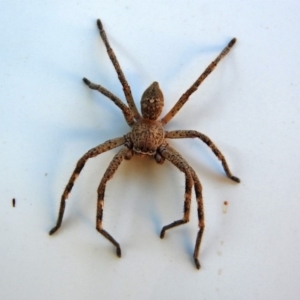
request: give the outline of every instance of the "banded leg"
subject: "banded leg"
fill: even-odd
[[[136,120],[140,119],[141,117],[137,109],[133,99],[130,87],[127,82],[124,75],[119,63],[114,52],[109,43],[107,37],[100,19],[97,20],[97,25],[99,29],[100,33],[100,35],[106,47],[107,52],[116,71],[118,75],[118,77],[122,85],[125,96],[126,99],[130,109],[132,112]]]
[[[122,111],[126,121],[129,126],[131,126],[135,123],[133,115],[131,111],[120,99],[100,85],[92,83],[92,82],[85,78],[83,78],[84,83],[91,89],[99,91],[101,93],[107,97],[115,103]]]
[[[215,68],[221,59],[226,56],[236,41],[236,38],[233,38],[214,61],[210,64],[200,76],[194,83],[180,98],[171,110],[163,117],[161,121],[163,125],[167,124],[177,113],[187,101],[192,93],[194,93],[205,79]]]
[[[73,186],[76,179],[79,175],[85,164],[88,159],[96,156],[102,153],[117,147],[125,143],[126,141],[124,137],[119,137],[121,138],[117,138],[110,140],[109,140],[102,144],[88,151],[78,162],[75,169],[72,174],[66,187],[61,197],[61,201],[59,211],[57,222],[55,227],[52,228],[49,233],[51,235],[57,231],[60,227],[62,222],[65,209],[66,201],[70,192],[71,192]]]
[[[223,168],[228,178],[238,183],[241,181],[238,177],[232,175],[225,158],[221,152],[211,140],[205,135],[199,132],[191,130],[176,130],[178,131],[174,131],[166,132],[166,138],[174,139],[187,138],[198,138],[204,142],[213,152],[222,163]]]
[[[168,146],[164,147],[159,151],[162,157],[169,161],[185,174],[185,194],[184,209],[184,213],[183,218],[163,227],[161,231],[160,238],[163,238],[165,234],[165,231],[177,226],[187,223],[189,221],[190,209],[191,199],[191,195],[193,184],[193,179],[191,174],[189,165],[187,163],[179,153],[172,148]]]
[[[198,177],[194,170],[190,167],[190,169],[194,183],[194,187],[196,196],[197,203],[198,223],[199,231],[198,231],[196,240],[195,245],[193,257],[197,269],[200,269],[200,263],[198,257],[202,238],[205,227],[204,214],[204,210],[202,192],[202,187]]]
[[[106,188],[107,181],[111,179],[119,166],[121,163],[126,157],[127,152],[131,150],[129,149],[125,147],[125,148],[121,149],[115,156],[109,165],[102,179],[98,188],[97,210],[96,223],[96,227],[97,231],[101,234],[113,244],[116,248],[116,252],[118,257],[121,257],[121,249],[119,243],[106,231],[102,228],[103,213],[104,201],[105,188]]]

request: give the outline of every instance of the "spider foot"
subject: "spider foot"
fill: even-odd
[[[59,228],[61,226],[56,226],[49,231],[49,235],[51,235],[55,233]]]
[[[91,83],[87,78],[83,78],[83,82],[87,85],[89,85]]]
[[[177,220],[179,221],[175,221],[172,223],[163,227],[161,231],[160,236],[161,240],[163,237],[164,239],[165,231],[174,227],[177,226],[187,223],[187,221],[185,220]]]
[[[160,236],[161,239],[163,239],[165,234],[166,229],[164,228],[167,226],[164,226],[161,231]]]
[[[116,252],[118,257],[121,258],[121,249],[119,245],[116,247]]]
[[[199,260],[199,259],[194,257],[194,261],[197,269],[199,270],[201,267]]]
[[[234,181],[238,183],[240,183],[240,179],[238,177],[234,176],[230,176],[229,178]]]
[[[97,19],[97,25],[99,29],[99,30],[103,30],[103,26],[101,20],[99,19]]]
[[[121,249],[119,243],[106,231],[105,230],[96,228],[98,232],[99,232],[107,239],[116,247],[116,253],[118,257],[121,257]]]
[[[236,43],[237,39],[235,38],[234,38],[229,42],[228,47],[231,47]]]

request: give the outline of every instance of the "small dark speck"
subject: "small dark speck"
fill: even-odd
[[[12,200],[12,206],[15,207],[15,203],[16,201],[14,197]]]
[[[45,177],[46,176],[49,174],[45,173]]]
[[[225,214],[227,212],[228,206],[228,201],[224,201],[223,204],[223,213]]]

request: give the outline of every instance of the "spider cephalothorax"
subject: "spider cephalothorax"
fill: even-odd
[[[128,105],[125,105],[120,99],[100,85],[94,84],[84,77],[83,81],[89,88],[97,90],[106,96],[111,100],[122,110],[127,124],[131,127],[131,131],[122,137],[109,140],[90,150],[79,160],[73,173],[65,189],[61,198],[59,213],[56,225],[49,233],[50,235],[57,231],[61,225],[65,208],[66,201],[76,179],[83,168],[87,160],[113,148],[123,145],[123,147],[114,157],[107,169],[101,181],[98,189],[96,229],[116,247],[117,256],[121,257],[121,249],[119,243],[102,227],[105,188],[107,183],[112,177],[124,158],[128,160],[134,155],[153,157],[156,162],[162,164],[166,159],[185,174],[184,212],[183,218],[163,227],[161,231],[160,238],[164,237],[166,230],[187,223],[189,219],[192,188],[194,188],[196,196],[199,223],[198,224],[199,228],[196,240],[193,258],[196,266],[199,270],[200,264],[198,257],[201,241],[205,226],[202,193],[202,187],[197,175],[193,169],[180,154],[167,144],[166,139],[193,138],[198,138],[204,142],[213,152],[221,162],[227,176],[232,180],[236,182],[241,182],[238,178],[232,175],[225,159],[223,155],[210,139],[202,133],[191,130],[180,130],[165,132],[163,126],[170,121],[209,74],[213,71],[217,64],[230,50],[236,41],[236,39],[232,39],[219,55],[206,69],[186,92],[182,95],[174,106],[162,119],[158,120],[164,105],[164,98],[157,82],[153,82],[145,91],[142,96],[141,103],[141,109],[142,115],[138,112],[132,96],[131,91],[115,55],[109,43],[102,25],[101,21],[97,19],[97,24],[103,41],[109,56],[121,82]]]
[[[143,154],[153,156],[157,151],[164,141],[164,132],[162,124],[158,121],[154,121],[146,119],[139,120],[133,125],[131,133],[127,136],[132,140],[132,146],[134,153],[139,154]]]

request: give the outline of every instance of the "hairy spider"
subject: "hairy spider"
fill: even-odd
[[[98,18],[97,25],[108,54],[121,82],[128,106],[124,104],[121,100],[109,91],[100,85],[93,83],[87,79],[83,78],[84,83],[90,88],[98,91],[114,102],[122,111],[128,125],[132,128],[130,132],[123,136],[108,141],[90,150],[80,158],[61,197],[60,207],[56,226],[48,233],[51,235],[57,231],[61,226],[67,198],[72,189],[75,181],[88,159],[119,146],[123,145],[122,149],[115,155],[104,174],[97,191],[98,195],[97,203],[96,230],[112,243],[116,248],[117,257],[121,257],[121,249],[119,243],[102,227],[105,188],[107,183],[112,177],[121,163],[124,159],[129,160],[134,155],[152,157],[157,163],[162,164],[166,159],[184,173],[185,177],[184,211],[183,218],[163,227],[160,234],[161,239],[165,236],[165,232],[174,227],[187,223],[189,220],[192,188],[194,188],[197,200],[199,227],[194,250],[193,258],[197,269],[200,269],[200,263],[198,258],[199,250],[205,226],[202,193],[202,186],[194,170],[180,154],[167,144],[166,139],[198,138],[204,142],[213,152],[221,162],[227,177],[236,182],[241,182],[238,178],[232,175],[230,171],[224,156],[211,140],[205,135],[199,132],[191,130],[187,130],[165,131],[163,126],[171,120],[188,100],[190,95],[195,92],[204,79],[214,70],[218,63],[230,50],[237,40],[234,37],[219,55],[205,70],[189,89],[182,95],[174,106],[162,119],[158,120],[164,104],[164,99],[163,94],[157,82],[153,82],[144,92],[141,99],[141,111],[142,115],[138,112],[132,96],[131,90],[127,82],[117,59],[109,43],[101,21]]]

